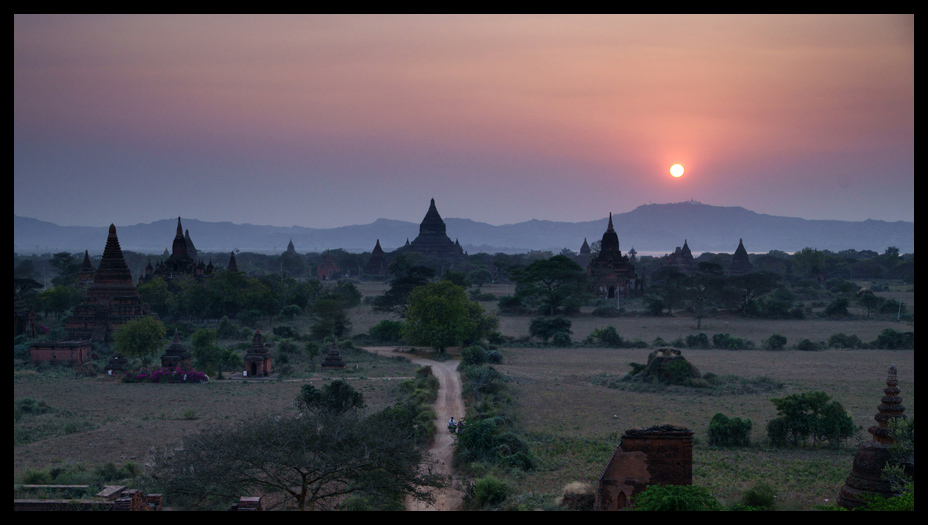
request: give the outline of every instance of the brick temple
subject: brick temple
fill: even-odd
[[[620,247],[617,233],[614,228],[612,216],[610,212],[607,229],[603,235],[599,254],[589,262],[587,269],[593,293],[599,297],[610,299],[620,297],[625,297],[637,288],[639,280],[634,266],[630,261],[628,256],[623,256]],[[585,251],[581,247],[581,254]]]
[[[437,209],[433,198],[426,214],[419,227],[419,235],[411,242],[391,253],[397,255],[409,251],[421,253],[429,257],[445,259],[457,259],[467,255],[457,240],[451,241],[446,232],[446,226]]]
[[[93,281],[88,287],[80,304],[75,307],[72,315],[64,321],[68,340],[75,341],[89,340],[95,342],[106,343],[111,342],[114,331],[127,321],[144,316],[158,316],[151,311],[149,306],[142,301],[120,247],[115,226],[110,224],[108,236],[101,261],[94,274]]]

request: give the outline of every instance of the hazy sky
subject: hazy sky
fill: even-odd
[[[711,205],[740,206],[762,213],[816,219],[914,221],[914,16],[861,15],[515,16],[125,16],[14,16],[14,213],[66,225],[129,225],[174,217],[283,226],[329,227],[368,223],[380,218],[421,222],[433,197],[441,215],[503,225],[533,219],[581,222],[629,211],[642,204],[695,200]],[[674,162],[687,168],[679,180],[668,175]]]

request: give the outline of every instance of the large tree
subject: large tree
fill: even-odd
[[[117,352],[126,356],[147,358],[161,350],[165,342],[166,328],[160,320],[150,316],[145,316],[130,320],[115,330],[114,336],[115,348]]]
[[[230,427],[216,427],[184,439],[183,446],[167,450],[155,461],[154,476],[164,493],[184,509],[223,509],[243,495],[265,495],[268,507],[301,510],[332,510],[347,496],[354,495],[395,508],[406,494],[421,501],[432,501],[431,489],[441,487],[447,482],[442,476],[432,473],[427,463],[423,464],[423,447],[416,434],[413,412],[390,408],[366,417],[356,410],[303,412],[297,417],[281,415],[258,416]]]
[[[526,266],[513,269],[510,276],[517,284],[516,295],[525,305],[537,308],[539,314],[552,315],[572,312],[579,309],[585,289],[586,273],[582,267],[564,255],[558,255],[547,259],[538,260]]]
[[[464,288],[449,281],[440,281],[415,288],[409,296],[406,312],[406,322],[403,328],[403,336],[412,345],[427,345],[443,353],[447,347],[482,338],[494,330],[498,325],[498,320],[492,314],[487,314],[479,304],[468,299]]]

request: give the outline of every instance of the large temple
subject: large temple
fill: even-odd
[[[65,330],[70,340],[90,340],[96,342],[111,342],[114,330],[129,320],[145,316],[155,316],[148,305],[142,301],[120,247],[115,226],[111,224],[102,258],[80,304],[75,307],[73,313],[65,322]]]
[[[694,273],[698,267],[686,240],[686,238],[682,247],[676,247],[674,252],[664,257],[663,266],[675,269],[681,273],[686,275],[690,275]]]
[[[610,214],[607,229],[602,238],[599,254],[591,260],[587,269],[593,293],[599,297],[611,299],[626,296],[639,287],[639,281],[635,268],[627,256],[623,256],[620,250],[619,239],[614,227],[611,212]]]
[[[200,277],[212,274],[215,269],[211,261],[207,265],[201,260],[197,260],[198,253],[192,241],[188,230],[183,229],[180,216],[178,217],[177,228],[170,255],[153,266],[150,261],[146,267],[144,274],[139,277],[139,284],[144,283],[156,276],[169,280],[178,275],[189,275]]]
[[[451,241],[446,232],[446,225],[438,212],[433,197],[429,208],[419,228],[419,235],[411,242],[393,252],[393,255],[409,252],[418,252],[430,257],[446,259],[457,259],[466,255],[458,241]]]

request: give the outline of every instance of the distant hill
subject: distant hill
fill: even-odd
[[[767,252],[774,249],[793,253],[806,247],[835,251],[847,249],[883,251],[893,245],[903,253],[914,253],[914,222],[810,220],[761,214],[739,207],[720,207],[691,202],[643,205],[630,212],[612,215],[623,253],[633,248],[641,254],[663,254],[671,252],[686,240],[693,253],[710,252],[733,253],[741,238],[749,252]],[[378,238],[384,251],[392,251],[418,236],[418,223],[381,219],[369,224],[324,229],[265,226],[224,222],[207,222],[182,217],[182,223],[198,250],[206,252],[229,252],[236,250],[263,253],[282,253],[292,238],[297,253],[305,253],[340,248],[353,252],[370,252]],[[600,240],[607,226],[608,217],[593,221],[575,223],[532,220],[516,224],[496,226],[467,219],[445,218],[448,237],[459,241],[468,253],[515,253],[536,250],[560,251],[565,248],[577,252],[585,239],[590,243]],[[103,252],[108,228],[64,226],[14,215],[14,253]],[[177,217],[146,224],[117,225],[121,249],[157,255],[170,248],[176,231]]]

